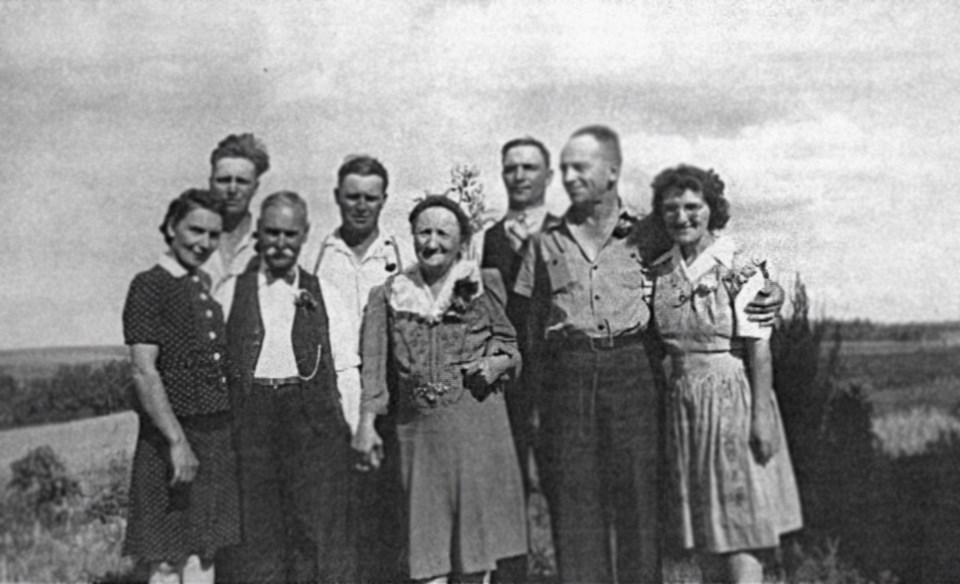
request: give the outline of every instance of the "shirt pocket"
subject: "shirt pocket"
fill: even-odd
[[[562,256],[556,256],[551,258],[547,258],[545,261],[551,293],[556,293],[570,288],[574,282],[569,268],[566,262]]]

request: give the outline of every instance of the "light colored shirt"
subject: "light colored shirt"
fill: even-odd
[[[292,344],[292,332],[296,309],[296,302],[299,292],[299,270],[295,269],[295,274],[292,284],[281,278],[275,279],[268,274],[263,265],[258,274],[258,295],[261,317],[264,328],[263,342],[254,372],[254,377],[267,378],[284,378],[298,376],[298,370]]]
[[[341,237],[339,227],[322,242],[317,258],[311,264],[310,268],[319,279],[329,319],[332,343],[332,355],[337,371],[360,366],[360,329],[363,314],[371,289],[385,282],[390,275],[398,273],[409,265],[406,255],[402,253],[394,237],[381,231],[377,239],[371,244],[362,258],[358,258]]]
[[[236,278],[245,271],[250,262],[257,254],[255,247],[254,228],[255,222],[251,219],[234,252],[232,258],[227,258],[222,248],[218,248],[208,259],[203,266],[204,271],[210,275],[212,282],[212,295],[222,306],[225,320],[229,319],[235,288]]]
[[[525,257],[515,285],[515,293],[532,298],[536,273],[545,274],[546,280],[536,286],[548,286],[550,307],[546,331],[546,338],[556,338],[571,335],[585,335],[591,337],[614,337],[638,332],[646,328],[650,320],[649,298],[652,291],[652,282],[645,273],[643,257],[650,257],[644,222],[624,210],[595,257],[591,259],[572,231],[566,215],[561,222],[547,226]]]

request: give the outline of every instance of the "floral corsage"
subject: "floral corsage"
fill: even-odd
[[[309,291],[305,289],[300,289],[294,300],[294,304],[299,308],[305,308],[312,311],[316,309],[318,305],[317,301]]]
[[[722,279],[729,292],[733,295],[737,294],[749,280],[759,272],[763,274],[764,278],[769,278],[765,260],[754,259],[749,263],[730,270],[723,275]]]

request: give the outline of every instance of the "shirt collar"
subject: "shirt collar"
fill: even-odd
[[[679,245],[675,244],[671,250],[656,260],[654,266],[668,259],[672,259],[676,265],[681,266],[691,279],[695,279],[713,268],[718,263],[729,269],[733,269],[734,263],[734,257],[738,250],[736,242],[731,238],[718,235],[710,246],[702,252],[692,264],[686,266]]]
[[[525,222],[526,226],[532,229],[539,229],[544,223],[547,213],[547,207],[542,204],[522,210],[508,209],[505,218],[506,223],[513,222],[518,220],[522,214],[525,218]]]
[[[175,278],[180,278],[189,275],[190,272],[175,259],[172,252],[168,251],[161,255],[157,263],[162,268]]]
[[[278,281],[282,281],[288,286],[294,289],[300,289],[300,270],[295,264],[292,269],[292,282],[282,278],[276,278],[271,275],[267,269],[266,262],[261,260],[259,263],[258,278],[258,286],[261,287],[272,285]]]
[[[392,250],[396,245],[394,237],[388,234],[381,227],[377,238],[369,247],[364,257],[361,261],[365,261],[369,258],[385,256],[388,252],[392,256],[395,251],[399,255],[399,250]],[[354,257],[356,257],[351,249],[341,237],[341,228],[337,227],[323,242],[323,247],[330,247]]]

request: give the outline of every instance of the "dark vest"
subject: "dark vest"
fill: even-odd
[[[304,410],[312,426],[319,432],[325,434],[344,434],[349,440],[349,429],[342,414],[330,344],[328,318],[317,278],[298,267],[300,289],[306,291],[314,300],[314,304],[304,303],[297,307],[291,334],[291,341],[300,377],[304,379],[300,389]],[[247,271],[238,277],[231,312],[227,322],[228,379],[232,408],[238,412],[243,406],[244,396],[251,388],[255,369],[264,338],[264,329],[261,317],[258,293],[258,270],[256,262],[252,262]]]

